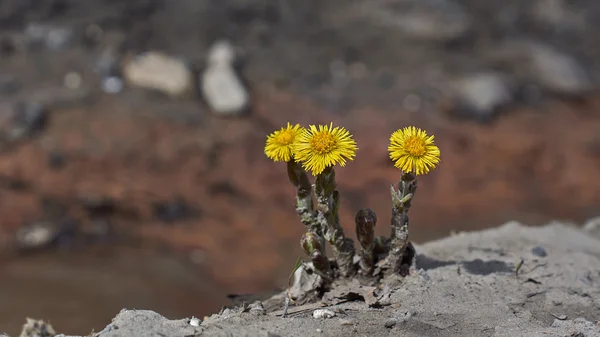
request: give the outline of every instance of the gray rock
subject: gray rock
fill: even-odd
[[[479,73],[462,78],[454,82],[452,86],[455,92],[459,102],[459,109],[464,109],[459,114],[466,117],[472,117],[479,120],[487,120],[497,113],[499,109],[512,102],[513,98],[512,91],[505,76],[497,73],[487,72],[485,73]]]
[[[59,50],[68,46],[72,39],[73,35],[73,31],[67,27],[55,27],[37,23],[33,23],[26,26],[25,33],[26,39],[29,44],[33,46],[43,46],[48,49],[53,50]]]
[[[600,217],[596,217],[596,218],[589,219],[583,226],[583,230],[588,233],[598,238],[600,238]]]
[[[387,328],[392,328],[399,322],[394,318],[390,318],[384,322],[384,326]]]
[[[547,252],[546,251],[543,247],[539,246],[537,246],[532,249],[532,254],[539,257],[545,257],[547,256]]]
[[[331,318],[336,316],[335,312],[331,310],[327,309],[316,309],[318,310],[314,310],[312,314],[313,318],[318,319],[326,319]]]
[[[193,86],[193,78],[192,73],[188,66],[181,60],[159,52],[146,52],[135,57],[127,62],[123,69],[123,74],[127,82],[135,86],[160,91],[172,97],[181,96],[191,91]]]
[[[572,57],[544,43],[534,41],[523,40],[519,41],[510,41],[502,44],[497,48],[490,49],[487,53],[487,58],[494,64],[508,68],[517,77],[524,81],[537,85],[544,90],[553,93],[571,96],[580,96],[590,92],[594,87],[591,79],[587,74],[585,69]]]
[[[540,44],[532,44],[529,46],[530,60],[530,68],[531,74],[540,85],[551,91],[563,94],[578,95],[588,92],[592,89],[592,83],[585,70],[575,59],[546,45]]]
[[[101,82],[101,87],[104,92],[110,94],[115,94],[120,92],[123,90],[124,86],[123,80],[120,77],[116,76],[109,76],[104,78],[103,78]]]
[[[531,2],[531,16],[538,22],[560,31],[569,29],[582,30],[586,28],[586,20],[582,11],[579,11],[571,6],[566,0],[536,0]]]
[[[5,142],[9,143],[18,141],[24,138],[29,137],[40,131],[45,127],[47,118],[47,109],[43,105],[36,103],[9,103],[0,104],[0,138]]]
[[[238,115],[246,110],[250,104],[250,98],[247,90],[233,67],[236,58],[236,54],[232,45],[226,41],[217,41],[211,48],[209,52],[207,68],[201,76],[201,87],[202,95],[214,113],[224,116]]]
[[[361,11],[376,24],[391,28],[397,29],[409,36],[418,39],[439,42],[447,41],[459,38],[465,35],[468,31],[471,25],[471,21],[468,14],[460,4],[451,0],[400,0],[396,1],[373,1],[365,2]]]

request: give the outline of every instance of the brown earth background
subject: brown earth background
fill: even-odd
[[[333,122],[350,130],[360,146],[355,161],[336,171],[342,199],[341,220],[348,236],[354,237],[353,217],[360,208],[369,207],[378,212],[378,234],[389,234],[389,186],[400,178],[387,156],[388,135],[398,128],[413,124],[434,133],[443,157],[439,167],[419,180],[420,188],[411,212],[411,236],[417,243],[444,236],[453,231],[472,230],[516,220],[535,226],[557,218],[579,223],[600,214],[600,98],[597,83],[600,73],[600,4],[596,1],[379,0],[375,1],[151,0],[3,0],[0,6],[0,330],[16,336],[26,316],[49,320],[59,332],[82,335],[103,328],[121,308],[153,309],[168,317],[203,316],[229,303],[226,294],[264,293],[284,287],[295,260],[302,256],[298,242],[303,230],[294,212],[294,191],[287,179],[284,165],[271,162],[262,154],[266,135],[289,121],[303,125]],[[120,70],[142,52],[159,51],[185,61],[195,79],[204,71],[208,49],[218,39],[227,39],[241,52],[239,70],[252,95],[250,112],[227,118],[209,109],[197,88],[177,98],[127,82],[121,91],[111,95],[100,86],[109,76],[122,79]],[[41,233],[41,241],[27,247],[19,233]],[[75,87],[64,82],[75,74],[80,80]]]

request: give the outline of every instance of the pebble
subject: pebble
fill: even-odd
[[[30,249],[42,247],[49,245],[52,240],[56,237],[56,233],[55,226],[48,222],[38,222],[32,224],[21,227],[15,234],[17,244],[20,249]]]
[[[547,252],[546,251],[543,247],[539,246],[537,246],[532,249],[532,254],[539,257],[545,257],[547,256]]]
[[[339,321],[340,325],[345,326],[350,326],[355,324],[356,322],[354,320],[348,319],[342,319]]]
[[[76,72],[70,72],[65,75],[65,76],[63,81],[65,86],[66,87],[70,89],[75,90],[79,88],[81,86],[82,82],[82,78],[80,74]]]
[[[395,319],[393,318],[389,318],[391,319],[386,320],[384,324],[385,327],[388,328],[392,328],[399,322]]]
[[[122,91],[124,87],[124,85],[123,81],[120,77],[114,76],[109,76],[104,78],[103,78],[101,83],[101,87],[104,92],[110,94],[116,94]]]
[[[54,27],[37,23],[30,23],[25,30],[25,35],[27,40],[31,46],[43,46],[51,50],[60,50],[68,46],[72,39],[73,32],[70,28],[64,27]]]
[[[209,50],[207,69],[201,74],[201,93],[204,98],[213,112],[222,116],[226,116],[239,115],[249,108],[250,104],[250,99],[249,94],[234,68],[234,64],[236,57],[234,47],[227,41],[217,41]]]
[[[327,309],[318,309],[314,311],[313,312],[313,317],[317,319],[326,319],[331,318],[336,316],[335,312],[331,310]]]
[[[160,91],[172,97],[180,96],[190,92],[193,85],[193,78],[192,73],[188,66],[180,59],[158,52],[151,51],[139,55],[128,61],[123,68],[123,74],[128,83],[138,87]]]
[[[200,326],[201,320],[198,318],[194,317],[193,316],[190,320],[189,324],[192,326],[196,327]]]

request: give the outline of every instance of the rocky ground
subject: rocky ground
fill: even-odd
[[[335,121],[353,132],[360,148],[356,161],[338,173],[342,202],[342,223],[350,233],[356,210],[371,206],[383,220],[390,214],[388,186],[399,178],[386,154],[387,136],[398,127],[413,123],[435,134],[442,153],[442,165],[420,181],[419,194],[411,212],[413,240],[420,242],[456,231],[500,224],[511,218],[538,225],[559,217],[581,222],[600,213],[600,183],[596,176],[600,166],[600,100],[598,92],[600,50],[595,33],[600,29],[600,4],[595,0],[475,1],[468,0],[306,1],[219,0],[215,1],[5,0],[0,7],[0,239],[2,252],[11,257],[16,248],[67,248],[79,254],[91,245],[132,242],[184,256],[202,266],[213,281],[234,292],[254,292],[281,285],[300,251],[298,243],[302,230],[293,211],[293,195],[284,170],[262,155],[265,135],[288,121],[306,124]],[[211,45],[225,38],[236,48],[238,60],[234,65],[249,90],[251,106],[236,116],[213,109],[202,88]],[[378,226],[379,234],[388,234],[388,227]],[[146,52],[161,53],[149,59]]]
[[[556,222],[539,228],[526,227],[516,222],[507,223],[499,228],[461,234],[417,246],[416,266],[410,275],[394,285],[383,285],[377,288],[360,285],[357,280],[326,293],[321,302],[290,307],[283,318],[282,305],[269,305],[282,302],[274,298],[224,309],[203,319],[190,318],[170,320],[153,311],[123,309],[103,331],[91,334],[98,337],[175,335],[198,336],[451,336],[550,336],[554,337],[575,336],[587,337],[600,336],[600,220],[595,219],[584,232],[569,225]]]

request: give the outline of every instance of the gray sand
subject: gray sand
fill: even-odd
[[[525,336],[529,337],[578,336],[600,336],[600,240],[593,231],[583,231],[568,225],[553,223],[543,227],[531,228],[512,222],[498,228],[470,233],[463,233],[416,247],[418,253],[416,269],[395,288],[382,308],[370,308],[364,300],[346,301],[331,299],[325,302],[332,318],[313,318],[313,312],[319,305],[290,306],[289,315],[282,319],[280,308],[265,310],[251,306],[252,310],[228,309],[207,318],[197,326],[192,326],[189,319],[169,320],[152,311],[138,310],[123,310],[114,319],[112,323],[95,335],[100,337],[127,336],[375,336]],[[353,284],[357,293],[366,294],[370,289]],[[522,258],[524,262],[517,276],[514,271]]]

